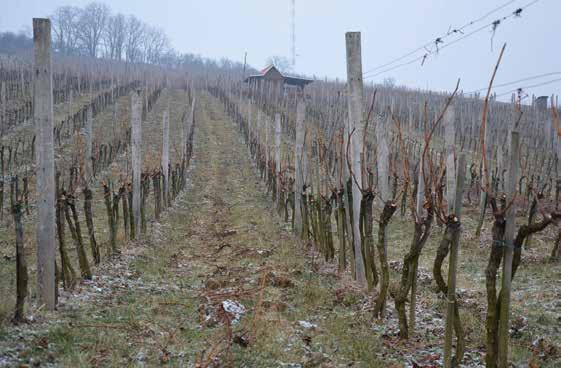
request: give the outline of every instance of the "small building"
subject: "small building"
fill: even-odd
[[[548,96],[540,96],[535,99],[535,104],[536,108],[544,110],[547,110],[548,98]]]
[[[274,84],[280,84],[285,87],[297,87],[303,89],[307,85],[313,82],[313,80],[294,76],[285,75],[280,72],[274,65],[271,65],[266,68],[262,70],[259,74],[251,75],[244,80],[247,83],[251,85],[257,85],[261,82],[271,82]]]

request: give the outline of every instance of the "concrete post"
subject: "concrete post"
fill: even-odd
[[[38,209],[37,222],[37,276],[39,301],[49,310],[55,310],[55,177],[54,154],[53,119],[52,74],[51,63],[51,24],[49,19],[33,18],[34,46],[33,98],[34,122],[37,140],[36,163],[37,189],[37,205]]]
[[[141,231],[140,216],[141,194],[141,180],[142,160],[141,149],[142,145],[141,140],[141,126],[142,104],[142,95],[141,90],[137,90],[132,93],[131,100],[131,153],[133,177],[133,199],[132,208],[135,227],[135,239],[139,241]]]
[[[305,111],[306,107],[303,98],[299,98],[297,102],[296,125],[295,159],[295,176],[294,199],[295,203],[294,218],[294,233],[299,236],[301,236],[303,228],[302,209],[302,191],[304,184],[304,176],[305,174],[304,169],[305,165],[304,162],[306,158],[304,150],[305,126],[304,122],[305,118]]]
[[[352,134],[349,144],[351,145],[352,173],[354,177],[352,181],[353,209],[353,228],[354,238],[355,270],[356,278],[359,284],[364,287],[366,286],[365,264],[362,256],[362,252],[360,224],[360,208],[362,196],[362,192],[358,185],[362,182],[362,165],[361,160],[363,133],[363,121],[364,117],[363,106],[363,87],[362,72],[361,49],[361,36],[360,32],[347,32],[346,39],[347,77],[349,127]]]

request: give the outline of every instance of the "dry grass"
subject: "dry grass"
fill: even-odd
[[[174,366],[187,366],[197,361],[203,366],[231,366],[276,367],[291,363],[311,367],[356,366],[365,367],[392,366],[420,356],[420,351],[437,352],[442,343],[444,301],[436,297],[429,281],[420,283],[418,333],[407,343],[396,339],[396,320],[391,299],[387,321],[372,320],[372,296],[356,289],[348,274],[337,276],[336,265],[323,263],[313,249],[290,236],[288,227],[273,212],[272,205],[247,158],[247,149],[239,143],[239,135],[216,101],[204,94],[200,111],[190,187],[163,216],[160,223],[151,223],[148,238],[142,244],[125,246],[122,258],[104,262],[95,273],[100,276],[91,283],[82,284],[76,295],[64,295],[61,309],[54,318],[37,312],[37,322],[21,330],[7,329],[0,332],[0,350],[19,356],[19,362],[39,361],[43,364],[51,360],[62,366],[119,366],[168,364]],[[522,315],[528,318],[528,328],[520,338],[513,338],[513,361],[522,363],[533,357],[530,344],[538,335],[559,346],[558,311],[560,267],[545,263],[553,237],[551,230],[533,238],[535,248],[525,252],[523,263],[513,285],[513,316]],[[465,217],[457,286],[462,290],[462,317],[468,333],[468,351],[478,356],[482,343],[485,300],[483,276],[488,254],[488,240],[482,243],[468,236],[476,227],[474,210],[468,210]],[[412,235],[411,223],[397,214],[389,230],[389,259],[401,262]],[[145,154],[153,158],[161,142],[159,134],[162,103],[158,102],[144,129],[146,139]],[[421,274],[430,276],[440,232],[437,226],[420,259]],[[234,324],[220,309],[221,302],[227,299],[239,301],[248,311]],[[181,108],[172,113],[172,133],[179,128],[173,124]],[[559,360],[540,361],[541,366],[554,366]],[[23,343],[18,348],[10,341],[18,335]],[[181,92],[173,91],[172,100],[182,101]],[[304,328],[298,321],[313,323],[315,328]],[[392,269],[391,280],[397,280],[398,272]],[[14,275],[8,269],[3,276]]]

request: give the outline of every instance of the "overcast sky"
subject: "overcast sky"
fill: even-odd
[[[391,1],[344,0],[296,0],[296,24],[297,72],[320,77],[345,78],[345,31],[362,31],[363,65],[365,71],[388,62],[442,35],[471,21],[508,2],[504,0],[398,0]],[[561,49],[559,45],[561,26],[561,0],[541,0],[524,10],[520,18],[512,17],[499,25],[494,36],[492,52],[490,27],[429,57],[422,67],[420,60],[409,65],[374,77],[374,81],[379,82],[388,77],[394,77],[397,83],[413,87],[446,90],[453,88],[458,77],[465,92],[485,87],[503,42],[507,42],[507,48],[497,79],[497,84],[551,72],[561,72]],[[162,27],[167,33],[176,49],[213,58],[223,57],[243,61],[244,52],[248,52],[248,62],[258,68],[263,67],[267,58],[272,55],[289,56],[290,34],[289,0],[113,0],[107,2],[115,13],[133,14],[151,25]],[[50,15],[58,5],[86,5],[88,0],[0,0],[4,4],[0,16],[0,31],[30,28],[31,18]],[[466,34],[533,1],[517,0],[478,23],[464,29]],[[561,92],[561,79],[549,85],[528,89],[530,93],[551,95]],[[526,86],[561,78],[561,73],[540,79],[523,82],[497,90],[499,93]],[[423,56],[421,52],[400,61],[404,62]],[[454,38],[449,38],[439,46],[444,46]]]

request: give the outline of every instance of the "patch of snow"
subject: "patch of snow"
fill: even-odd
[[[236,301],[230,300],[226,300],[222,302],[222,308],[228,313],[232,315],[233,315],[234,319],[233,318],[232,323],[238,323],[241,318],[242,315],[246,313],[246,308],[240,303]]]
[[[314,329],[318,327],[316,324],[307,321],[301,320],[297,322],[302,328],[307,329]]]

